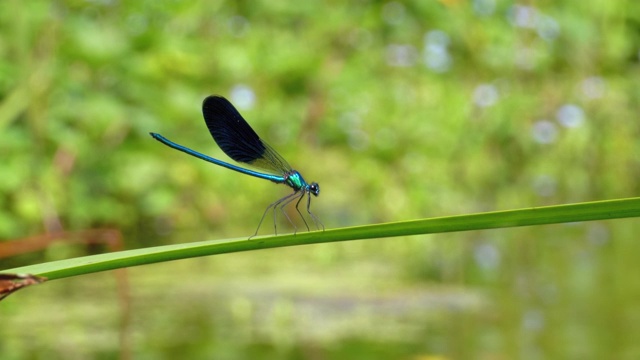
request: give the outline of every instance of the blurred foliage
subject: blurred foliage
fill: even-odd
[[[355,1],[348,4],[312,2],[218,1],[4,0],[0,4],[0,239],[12,239],[49,231],[110,227],[122,230],[129,247],[252,234],[265,206],[288,192],[287,188],[233,173],[162,146],[147,135],[153,130],[196,150],[226,159],[208,134],[200,112],[201,100],[211,93],[230,97],[253,127],[310,181],[319,181],[323,193],[311,205],[327,227],[543,205],[636,196],[639,192],[640,160],[640,3],[631,1],[523,2],[484,0],[460,1]],[[440,283],[483,288],[494,303],[493,313],[450,314],[419,329],[409,343],[423,345],[397,352],[386,342],[387,357],[444,353],[454,357],[503,356],[625,358],[640,354],[632,335],[640,335],[636,320],[639,309],[630,300],[640,292],[634,276],[640,269],[631,255],[640,251],[634,235],[640,230],[633,220],[438,236],[428,243],[422,238],[328,247],[309,258],[293,249],[299,267],[307,261],[325,266],[367,258],[397,265],[400,281]],[[323,354],[330,358],[348,353],[370,358],[375,345],[357,338]],[[307,357],[298,345],[275,349],[294,358]],[[630,336],[601,337],[615,326]],[[274,270],[283,259],[276,258],[264,267]],[[611,295],[615,305],[607,305],[601,294]],[[61,256],[50,250],[44,258]]]

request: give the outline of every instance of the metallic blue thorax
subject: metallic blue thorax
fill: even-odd
[[[289,186],[295,191],[297,191],[308,186],[307,182],[304,179],[298,171],[294,170],[284,175],[284,183]]]

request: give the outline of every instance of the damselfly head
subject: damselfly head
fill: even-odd
[[[319,184],[315,182],[312,182],[309,186],[309,192],[315,196],[318,196],[320,191]]]

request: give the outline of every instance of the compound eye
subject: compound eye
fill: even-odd
[[[310,194],[311,192],[314,196],[318,196],[320,191],[319,185],[315,182],[310,184],[309,188]]]

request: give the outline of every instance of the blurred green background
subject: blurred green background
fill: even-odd
[[[198,151],[226,160],[207,132],[199,107],[205,96],[216,93],[230,98],[253,127],[310,181],[317,181],[323,190],[311,205],[327,228],[477,212],[638,196],[640,192],[640,3],[633,1],[518,2],[486,0],[311,2],[134,0],[0,1],[0,239],[7,241],[63,231],[113,228],[121,232],[125,249],[251,235],[267,204],[289,193],[289,189],[220,168],[165,147],[147,135],[151,130]],[[367,359],[635,359],[640,357],[640,249],[638,220],[620,220],[318,245],[194,259],[56,281],[21,291],[0,303],[0,351],[3,359],[65,358]],[[1,259],[2,269],[109,250],[104,246],[58,241],[42,250]],[[281,221],[280,230],[291,231],[291,225]]]

